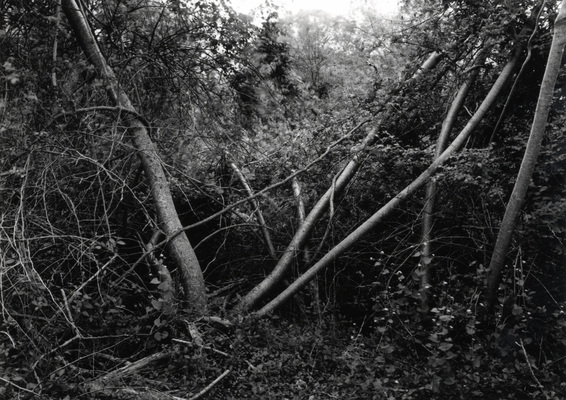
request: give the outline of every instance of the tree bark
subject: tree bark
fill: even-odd
[[[297,208],[297,218],[300,226],[303,225],[306,215],[301,186],[296,176],[292,181],[292,186]],[[319,318],[322,316],[322,312],[320,304],[320,297],[318,277],[315,277],[311,282],[311,289],[312,303],[316,312],[316,314]],[[309,243],[304,243],[302,261],[304,266],[309,266],[311,262],[311,255]]]
[[[492,311],[497,301],[497,293],[502,277],[502,272],[514,229],[529,186],[539,153],[544,135],[549,113],[551,108],[556,80],[559,73],[566,40],[566,1],[562,1],[559,12],[555,21],[553,38],[547,64],[542,82],[534,118],[524,156],[501,225],[490,263],[487,284],[486,303],[488,311]]]
[[[445,151],[416,179],[355,230],[333,248],[300,277],[275,298],[258,311],[255,315],[262,317],[271,313],[290,298],[303,287],[321,271],[352,246],[365,234],[374,229],[385,217],[389,215],[406,199],[427,183],[441,165],[464,144],[470,135],[493,105],[497,97],[512,75],[513,71],[521,57],[523,46],[519,46],[514,53],[511,59],[505,66],[487,96],[464,128]]]
[[[249,202],[252,209],[252,211],[255,215],[261,230],[264,240],[266,246],[270,256],[272,259],[276,259],[276,253],[275,248],[271,239],[268,228],[262,213],[259,201],[254,195],[253,191],[244,175],[233,160],[227,162],[229,166],[234,172],[250,198]]]
[[[413,79],[431,70],[436,67],[443,57],[443,54],[437,51],[433,51],[429,56],[417,70],[410,79]]]
[[[117,78],[101,52],[88,24],[84,13],[78,3],[74,0],[62,0],[62,8],[88,61],[93,64],[97,72],[106,82],[109,95],[116,106],[129,111],[123,118],[131,130],[134,145],[140,158],[152,195],[155,209],[160,227],[167,237],[172,237],[168,244],[168,249],[171,257],[180,272],[181,284],[184,290],[184,298],[191,311],[200,314],[206,313],[206,296],[203,276],[200,266],[193,249],[185,233],[174,235],[183,228],[175,209],[168,182],[155,146],[148,133],[148,128],[142,119],[131,114],[138,115],[125,91],[120,88]]]

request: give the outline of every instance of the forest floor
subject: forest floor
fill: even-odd
[[[291,400],[356,399],[566,399],[566,379],[546,371],[545,366],[525,361],[523,350],[520,346],[506,352],[496,351],[490,354],[476,344],[477,352],[473,358],[463,351],[448,352],[441,361],[411,333],[377,327],[370,332],[353,324],[323,323],[315,321],[295,323],[276,318],[271,320],[247,321],[230,327],[210,323],[190,324],[189,333],[181,324],[169,326],[168,333],[137,338],[139,352],[130,358],[131,362],[112,369],[113,360],[108,356],[105,364],[100,357],[91,357],[95,362],[78,362],[57,378],[51,378],[39,397],[27,396],[25,392],[5,391],[6,398],[79,399],[83,398],[96,399],[287,399]]]

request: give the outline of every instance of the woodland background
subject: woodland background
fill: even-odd
[[[566,397],[566,220],[565,73],[540,85],[553,60],[561,67],[563,15],[556,1],[403,0],[397,17],[382,17],[370,2],[360,1],[350,16],[334,17],[318,11],[287,14],[268,2],[249,15],[235,13],[229,1],[131,0],[5,0],[0,3],[0,205],[0,399],[198,399],[562,399]],[[527,146],[541,140],[533,174],[517,175]],[[513,191],[522,184],[526,193],[524,200]]]

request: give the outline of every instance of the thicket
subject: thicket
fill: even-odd
[[[208,311],[200,317],[167,293],[183,292],[161,236],[149,186],[122,109],[109,106],[108,86],[85,57],[57,1],[3,2],[0,63],[3,90],[0,102],[0,398],[268,398],[279,399],[562,398],[566,396],[564,369],[566,361],[564,180],[566,163],[562,90],[566,77],[560,76],[543,150],[511,248],[495,315],[485,315],[483,296],[490,256],[527,140],[552,33],[557,4],[516,1],[512,7],[482,1],[404,2],[405,21],[389,21],[362,7],[357,21],[316,13],[283,18],[268,4],[258,11],[259,26],[248,16],[237,14],[225,2],[89,1],[81,2],[103,54],[133,102],[158,149],[180,217],[199,260],[207,285]],[[421,173],[433,161],[435,141],[451,98],[472,68],[482,45],[488,53],[453,131],[461,129],[477,108],[521,38],[519,32],[536,15],[536,27],[522,56],[523,67],[461,150],[434,177],[438,184],[433,240],[431,302],[422,307],[421,222],[424,192],[412,197],[317,276],[314,282],[266,319],[234,313],[242,297],[269,274],[277,261],[271,252],[257,212],[260,208],[277,258],[301,225],[290,175],[295,174],[307,212],[335,182],[334,177],[356,153],[363,155],[359,171],[344,192],[335,196],[283,281],[258,306],[264,305]],[[376,141],[363,153],[358,149],[369,128],[376,128]],[[427,72],[418,69],[432,52],[440,55],[437,65]],[[251,192],[258,195],[255,204],[247,200]]]

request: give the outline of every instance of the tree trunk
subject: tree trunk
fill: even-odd
[[[306,215],[301,186],[296,176],[292,181],[292,186],[297,208],[297,217],[300,227],[304,222]],[[320,300],[318,277],[315,277],[311,282],[311,291],[312,303],[318,317],[321,318],[322,314]],[[311,260],[311,255],[309,243],[304,243],[302,262],[306,266],[310,266]]]
[[[258,311],[256,315],[261,317],[268,315],[290,298],[310,281],[320,271],[326,267],[353,245],[365,234],[374,229],[385,217],[389,215],[406,199],[427,183],[441,165],[464,144],[472,132],[490,109],[499,94],[510,78],[521,56],[523,48],[522,46],[515,51],[511,60],[507,63],[486,97],[468,123],[451,144],[423,173],[355,230],[333,248],[300,277],[275,298]]]
[[[168,243],[168,249],[171,257],[180,272],[181,284],[184,290],[184,297],[191,311],[201,314],[206,313],[206,296],[203,276],[200,266],[190,242],[184,233],[175,235],[183,228],[175,209],[168,182],[155,146],[148,134],[148,130],[142,118],[136,117],[137,113],[126,93],[120,87],[114,73],[107,63],[99,48],[87,22],[83,11],[75,0],[63,0],[62,4],[64,12],[89,62],[91,62],[100,76],[105,79],[109,95],[116,106],[125,110],[130,111],[123,118],[131,130],[134,144],[140,158],[151,192],[160,227],[166,236],[172,238]]]
[[[262,213],[259,201],[257,198],[253,197],[254,195],[253,191],[244,175],[233,160],[229,160],[228,163],[229,166],[234,172],[250,198],[249,202],[251,207],[252,211],[255,215],[261,230],[264,240],[267,249],[271,258],[276,260],[276,252],[266,223]]]
[[[410,79],[413,79],[433,69],[441,60],[443,56],[443,54],[436,51],[433,51],[429,56],[417,70]]]
[[[429,308],[429,298],[428,294],[431,283],[431,272],[433,259],[431,242],[434,219],[435,202],[437,193],[437,185],[435,180],[431,179],[427,184],[423,213],[421,240],[421,253],[419,269],[421,278],[420,286],[421,306],[422,311],[427,312]],[[445,150],[449,140],[450,134],[455,123],[460,110],[463,106],[466,98],[479,72],[479,69],[485,58],[485,55],[480,54],[477,58],[473,68],[468,78],[461,87],[458,92],[452,103],[444,121],[436,144],[435,153],[435,159],[439,157]]]
[[[544,76],[542,82],[534,118],[524,156],[501,225],[490,263],[487,284],[487,291],[486,298],[488,311],[492,311],[497,301],[497,291],[502,278],[502,272],[517,220],[527,192],[540,150],[552,102],[556,80],[561,67],[562,57],[566,43],[566,1],[562,1],[558,15],[555,21],[553,39]]]

